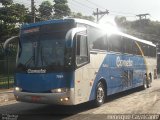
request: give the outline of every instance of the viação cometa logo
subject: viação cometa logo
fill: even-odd
[[[134,61],[130,60],[130,58],[127,60],[123,60],[118,56],[116,59],[116,66],[119,67],[129,67],[133,66],[133,62]]]

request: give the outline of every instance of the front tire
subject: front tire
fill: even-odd
[[[147,87],[147,88],[151,87],[152,80],[152,76],[150,72],[149,74],[148,82]]]
[[[96,96],[95,101],[95,106],[98,107],[102,105],[105,101],[105,96],[106,98],[105,91],[105,87],[103,83],[101,82],[100,81],[97,85],[96,91],[96,95],[95,98]]]
[[[143,84],[142,88],[143,90],[147,89],[147,82],[146,75],[143,80]]]
[[[147,88],[151,87],[151,80],[149,78],[147,81]]]

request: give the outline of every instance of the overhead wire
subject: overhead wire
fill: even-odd
[[[115,13],[115,15],[120,15],[128,17],[132,17],[137,15],[135,13],[123,12],[119,12],[111,10],[108,11],[111,13]],[[84,0],[91,4],[97,7],[98,5],[98,8],[105,10],[107,9],[102,6],[94,2],[89,0]]]
[[[89,10],[85,10],[88,11],[88,14],[92,14],[90,13],[94,11],[97,6],[101,9],[106,10],[104,7],[94,2],[89,0],[84,0],[91,4],[95,6],[96,7],[92,7],[87,4],[85,4],[79,1],[75,0],[69,0],[73,2],[71,3],[67,3],[71,6],[73,4],[74,4],[72,7],[72,8],[77,9],[76,7],[73,7],[74,6],[78,6],[79,9],[79,7],[83,9],[84,7],[88,9]],[[109,10],[111,16],[112,15],[120,16],[129,17],[134,17],[137,15],[133,13],[121,12],[120,12]],[[15,0],[13,1],[20,4],[24,4],[24,2],[18,1],[19,0]],[[28,8],[32,7],[30,6],[32,5],[28,3],[28,4],[25,3],[25,6]],[[63,13],[64,11],[65,10],[56,9],[60,12]],[[31,0],[26,0],[29,1]],[[76,11],[78,10],[73,10]]]
[[[63,11],[59,9],[55,9],[61,13],[68,12],[64,10]],[[26,4],[25,2],[25,7],[26,7],[30,8],[31,6],[31,4]],[[20,2],[16,0],[13,1],[20,4],[24,4],[24,2]],[[50,12],[49,10],[45,10],[43,11]],[[52,12],[53,12],[53,11],[52,10]]]
[[[105,8],[100,5],[95,3],[88,0],[84,0],[86,1],[93,5],[102,9],[106,10],[106,8]]]
[[[76,11],[75,10],[80,12],[80,9],[78,8],[84,9],[84,6],[80,5],[81,4],[77,4],[73,2],[72,3],[68,3],[72,9],[73,8],[75,9],[72,11]],[[86,11],[85,10],[85,14],[87,12],[89,14],[94,11],[89,9]]]
[[[28,1],[28,4],[18,0],[14,0],[14,4],[15,3],[26,5],[24,6],[30,9],[31,7],[31,5]],[[84,5],[83,3],[81,4],[80,2],[76,1],[77,2],[73,1],[75,2],[71,4],[75,4],[73,5],[78,6],[78,8],[81,7],[81,8],[84,7],[85,3]],[[57,9],[56,10],[62,13],[66,12],[68,11]],[[90,9],[90,11],[94,9],[94,8],[89,7],[89,11]],[[31,0],[26,0],[29,1]],[[87,7],[89,6],[85,6],[86,7]],[[68,4],[70,4],[69,2]],[[46,9],[45,11],[47,11]],[[75,8],[75,7],[74,6],[74,8]],[[88,13],[89,13],[89,12],[88,11]]]
[[[71,0],[74,2],[83,6],[87,7],[88,9],[95,10],[95,8],[89,6],[80,2],[76,0]]]

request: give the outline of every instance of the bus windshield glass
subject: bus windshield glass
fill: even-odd
[[[35,69],[44,68],[48,70],[48,71],[52,69],[63,69],[64,65],[64,58],[65,40],[65,32],[52,32],[54,33],[49,33],[41,34],[37,33],[30,35],[25,35],[21,37],[20,46],[20,52],[18,60],[18,66],[16,66],[20,69],[24,69],[31,68]]]

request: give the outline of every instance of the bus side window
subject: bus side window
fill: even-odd
[[[96,49],[103,50],[107,50],[107,36],[104,35],[96,39],[93,43],[93,47],[91,48]]]
[[[150,48],[151,53],[151,57],[156,57],[156,47],[151,46],[151,50]]]
[[[89,62],[88,46],[87,36],[83,35],[77,35],[76,40],[76,62],[77,66],[80,66],[84,64]]]
[[[140,55],[140,51],[136,43],[136,41],[133,41],[133,46],[132,44],[133,51],[133,55]]]
[[[120,35],[116,35],[114,34],[110,36],[109,39],[109,50],[112,51],[117,52],[121,52],[122,54],[123,50],[122,47],[124,47],[122,41],[122,37]]]

